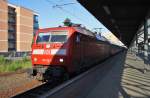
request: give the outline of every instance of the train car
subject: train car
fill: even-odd
[[[56,28],[51,28],[39,29],[36,33],[33,44],[32,45],[32,56],[31,54],[33,68],[31,69],[29,73],[34,76],[40,79],[48,80],[54,78],[63,78],[80,72],[83,70],[93,66],[95,64],[111,56],[120,51],[121,51],[121,48],[116,47],[105,41],[98,40],[92,32],[84,28],[80,27],[54,27]]]

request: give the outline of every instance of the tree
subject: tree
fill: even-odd
[[[72,24],[73,24],[69,18],[66,18],[63,23],[64,23],[64,26],[72,26]]]

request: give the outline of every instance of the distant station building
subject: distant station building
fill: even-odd
[[[13,5],[8,3],[7,0],[0,0],[0,53],[6,53],[14,51],[17,52],[29,52],[31,51],[31,47],[32,39],[34,35],[36,30],[39,28],[38,19],[38,14],[36,13],[32,10],[19,6]]]

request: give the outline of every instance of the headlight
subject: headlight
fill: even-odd
[[[65,61],[61,58],[61,59],[58,60],[61,62]]]
[[[32,59],[34,60],[35,63],[37,60],[37,58]]]

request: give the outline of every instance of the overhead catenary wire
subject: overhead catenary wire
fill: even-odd
[[[60,6],[63,6],[75,4],[77,3],[64,3],[66,4],[54,5],[53,8],[56,8]]]
[[[73,2],[61,4],[58,5],[58,4],[51,0],[46,0],[48,3],[52,5],[52,8],[57,8],[61,10],[61,11],[66,13],[72,16],[83,23],[82,25],[84,26],[90,27],[90,25],[87,24],[92,24],[89,20],[91,20],[87,17],[86,16],[86,20],[84,20],[78,16],[82,16],[81,15],[77,15],[63,8],[63,6],[64,6],[68,5],[66,6],[71,5],[75,4],[73,5],[78,4],[77,0],[76,2]],[[93,28],[95,28],[95,26],[91,26]],[[76,9],[75,7],[74,9]],[[89,23],[89,22],[90,22],[91,23]],[[85,25],[83,25],[83,24],[84,24]],[[91,28],[91,30],[92,30],[92,29]]]
[[[82,23],[87,23],[87,21],[84,21],[84,20],[80,18],[76,15],[67,10],[62,7],[63,6],[73,4],[77,4],[75,3],[68,3],[59,5],[52,1],[48,0],[45,0],[50,4],[51,4],[53,8],[58,8],[62,11],[68,14],[69,14],[74,17],[80,21],[84,22]]]

